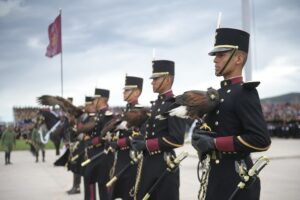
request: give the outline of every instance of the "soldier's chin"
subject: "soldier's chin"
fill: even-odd
[[[215,76],[219,77],[222,76],[219,72],[219,71],[216,70],[215,72]]]
[[[157,93],[157,89],[155,88],[153,88],[153,92],[156,93]]]

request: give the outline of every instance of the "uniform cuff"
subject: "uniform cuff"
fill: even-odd
[[[216,138],[215,143],[217,150],[227,152],[233,152],[234,150],[233,140],[233,136],[229,136],[225,137],[220,137]]]
[[[153,138],[155,139],[147,139],[146,142],[146,146],[149,152],[159,151],[160,147],[159,149],[158,138]]]
[[[99,137],[96,137],[92,139],[92,144],[95,146],[100,143],[100,141]]]
[[[117,144],[119,148],[124,148],[128,146],[126,138],[125,137],[117,140]]]

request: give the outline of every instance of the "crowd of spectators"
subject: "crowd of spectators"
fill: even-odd
[[[276,104],[271,104],[264,103],[262,106],[263,113],[265,118],[270,135],[275,137],[294,138],[300,138],[300,104],[292,104],[288,103]]]
[[[274,137],[295,138],[300,138],[300,104],[282,103],[273,104],[271,103],[262,103],[262,108],[263,112],[267,125],[270,135]],[[31,130],[32,125],[33,121],[36,117],[40,108],[38,107],[14,107],[13,110],[15,122],[15,132],[17,133],[17,137],[26,137]],[[112,109],[115,114],[121,112],[122,107],[113,107]],[[0,129],[0,133],[2,132]]]
[[[24,137],[22,138],[26,138],[30,132],[33,126],[33,119],[35,119],[37,115],[40,108],[36,107],[14,107],[13,109],[15,125],[15,131],[17,134],[17,138]]]

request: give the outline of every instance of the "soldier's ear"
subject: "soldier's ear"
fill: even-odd
[[[247,59],[247,54],[241,51],[237,51],[236,56],[236,60],[237,58],[236,63],[236,64],[240,65],[244,65]]]

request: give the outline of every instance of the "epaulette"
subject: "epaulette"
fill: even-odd
[[[246,82],[242,84],[243,87],[250,90],[255,88],[261,83],[258,81],[248,81],[250,82]]]
[[[105,113],[105,116],[109,116],[114,115],[112,114],[114,113],[109,110],[108,109]]]

